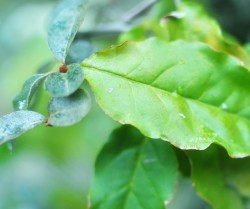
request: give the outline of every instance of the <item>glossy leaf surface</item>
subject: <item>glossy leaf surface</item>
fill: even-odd
[[[33,128],[38,125],[44,122],[44,116],[36,112],[23,110],[24,111],[17,111],[0,117],[0,144],[2,144],[8,141],[16,138],[22,134]]]
[[[68,52],[70,46],[82,22],[84,18],[85,10],[86,5],[88,1],[86,0],[64,0],[53,10],[48,33],[48,43],[51,50],[56,58],[61,61],[64,62]]]
[[[21,91],[17,94],[13,100],[13,106],[15,110],[25,110],[29,108],[32,97],[35,93],[39,86],[43,80],[48,74],[37,74],[30,77],[30,78],[26,80],[23,86]]]
[[[91,102],[90,97],[88,93],[80,89],[73,94],[67,97],[53,98],[50,101],[48,107],[49,118],[48,121],[49,124],[55,126],[69,126],[74,124],[80,121],[89,111],[91,106]]]
[[[249,92],[250,86],[250,75],[248,70],[240,66],[237,60],[229,56],[214,51],[205,44],[180,41],[169,43],[153,38],[140,43],[128,43],[97,53],[82,63],[87,79],[96,95],[97,101],[108,115],[123,124],[131,124],[136,127],[145,135],[151,138],[160,138],[168,141],[182,149],[205,149],[212,143],[217,143],[225,147],[231,156],[242,157],[250,154],[250,96]]]
[[[51,73],[45,81],[45,89],[51,96],[56,97],[63,97],[68,96],[75,92],[80,86],[82,83],[84,78],[82,68],[79,64],[72,64],[67,66],[68,70],[66,73],[62,73],[58,72]]]
[[[127,209],[133,209],[137,208],[146,209],[164,209],[166,203],[172,195],[177,178],[177,161],[174,153],[170,145],[160,140],[151,140],[142,135],[138,130],[130,126],[123,126],[112,134],[111,139],[104,147],[98,157],[96,164],[96,174],[91,192],[91,208],[96,209],[108,209],[112,208]]]

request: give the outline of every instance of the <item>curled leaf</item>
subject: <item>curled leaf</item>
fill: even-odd
[[[56,58],[61,61],[64,62],[71,44],[84,18],[86,3],[89,1],[85,0],[65,0],[58,4],[52,13],[52,15],[48,33],[48,43],[51,50]]]
[[[29,108],[32,97],[35,93],[39,86],[43,80],[48,74],[47,73],[45,74],[37,74],[32,76],[28,79],[25,82],[23,86],[21,91],[17,94],[13,100],[13,106],[15,110],[25,110]]]

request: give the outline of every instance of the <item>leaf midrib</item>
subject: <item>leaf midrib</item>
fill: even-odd
[[[147,177],[154,188],[154,191],[157,192],[157,190],[154,185],[151,179],[148,175],[146,171],[145,170],[144,166],[142,162],[143,156],[142,158],[144,147],[146,146],[147,142],[146,138],[144,138],[142,144],[141,143],[140,148],[136,154],[136,162],[134,167],[133,168],[132,177],[130,182],[129,180],[129,185],[126,185],[127,189],[126,196],[125,194],[125,199],[123,203],[123,207],[121,208],[127,208],[126,205],[127,205],[129,196],[133,194],[137,200],[139,204],[143,209],[143,206],[133,189],[136,176],[137,173],[140,167],[142,167]]]
[[[90,70],[92,69],[96,71],[105,73],[118,77],[122,79],[125,79],[138,84],[144,85],[151,88],[156,89],[161,91],[166,92],[170,94],[173,93],[165,89],[159,88],[160,87],[149,85],[151,84],[144,83],[140,81],[131,79],[132,78],[127,77],[124,75],[119,74],[115,72],[107,71],[109,70],[99,68],[92,65],[88,65],[88,64],[84,62],[80,64],[83,66],[81,67],[87,68]],[[250,119],[246,117],[241,116],[236,113],[225,111],[217,106],[213,105],[212,104],[203,102],[198,99],[194,99],[181,95],[177,93],[175,93],[179,96],[187,100],[198,102],[214,107],[225,113],[232,115],[235,117],[240,117],[238,118],[244,119],[248,122],[250,122]],[[86,78],[88,81],[88,76],[86,73]]]

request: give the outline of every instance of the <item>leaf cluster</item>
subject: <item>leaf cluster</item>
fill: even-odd
[[[121,33],[114,45],[96,53],[92,43],[78,31],[83,20],[87,1],[81,0],[64,0],[56,7],[52,15],[48,35],[49,46],[55,57],[61,63],[61,67],[53,72],[47,64],[40,73],[32,76],[25,82],[22,89],[13,100],[14,112],[0,118],[0,144],[12,140],[28,130],[44,122],[48,126],[68,126],[76,123],[86,116],[91,106],[90,95],[82,86],[83,80],[87,80],[96,97],[96,101],[106,114],[123,125],[111,135],[110,140],[101,151],[96,162],[96,174],[91,191],[91,208],[100,209],[132,209],[136,208],[151,209],[171,208],[171,200],[175,198],[175,189],[182,178],[189,178],[193,182],[196,192],[215,209],[245,209],[250,196],[249,180],[250,176],[249,160],[250,152],[250,98],[249,94],[250,84],[250,56],[248,51],[233,38],[223,32],[215,20],[209,16],[201,6],[184,0],[179,6],[173,1],[161,0],[153,6],[145,21],[135,26],[130,26],[128,31]],[[38,88],[44,82],[44,90],[51,96],[48,106],[48,118],[30,110]],[[243,159],[233,159],[231,157]]]

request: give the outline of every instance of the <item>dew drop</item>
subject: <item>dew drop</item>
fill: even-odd
[[[157,160],[154,158],[150,159],[145,159],[144,162],[146,164],[151,163],[155,163]]]
[[[239,65],[242,66],[244,66],[244,62],[241,60],[239,59],[237,60]]]
[[[183,113],[179,113],[179,116],[185,119],[186,117]]]
[[[170,202],[169,200],[165,200],[164,202],[165,206],[168,206]]]
[[[108,93],[112,93],[113,92],[113,88],[109,88],[108,91]]]
[[[222,103],[221,106],[222,109],[227,109],[228,107],[226,103]]]
[[[175,97],[179,96],[178,95],[176,91],[173,91],[171,94]]]

